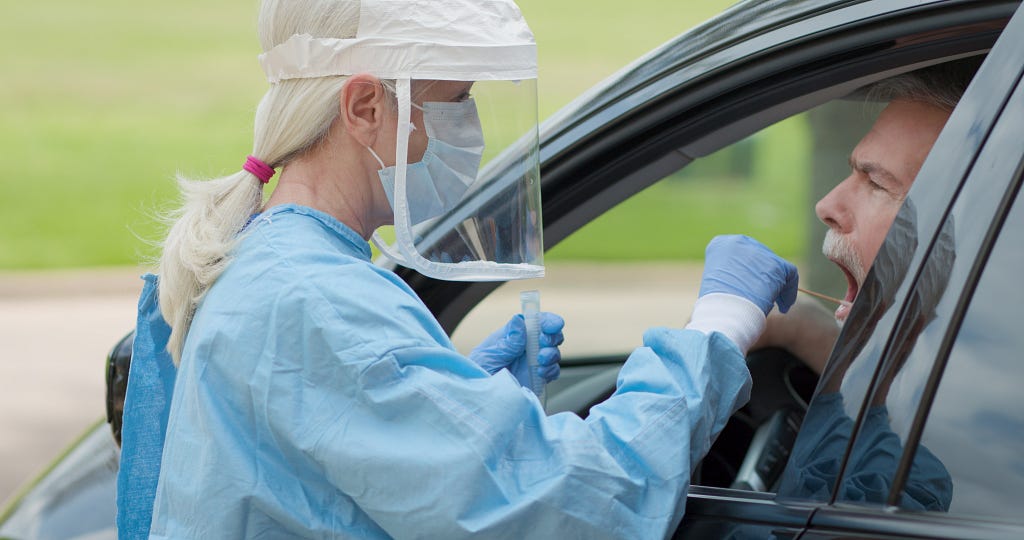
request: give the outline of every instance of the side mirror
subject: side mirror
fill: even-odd
[[[106,364],[106,417],[116,443],[120,446],[121,442],[122,416],[124,407],[134,338],[134,330],[120,340],[112,349],[108,356]]]

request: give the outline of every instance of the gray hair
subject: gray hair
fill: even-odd
[[[197,306],[209,288],[230,262],[229,254],[240,239],[240,232],[253,214],[258,212],[263,202],[262,184],[252,173],[241,171],[224,177],[200,181],[177,176],[183,203],[167,220],[169,227],[159,262],[159,301],[162,313],[172,330],[167,348],[176,364],[180,361],[183,344]],[[331,76],[320,78],[289,79],[272,85],[260,102],[255,113],[253,155],[273,167],[280,167],[319,144],[325,137],[338,114],[337,98],[347,77]],[[307,33],[317,37],[351,38],[356,36],[360,14],[360,0],[263,0],[258,19],[258,35],[262,50],[267,51],[295,34]]]
[[[885,79],[870,86],[867,90],[867,100],[875,102],[906,101],[918,102],[931,105],[952,113],[984,58],[976,56],[931,66]]]

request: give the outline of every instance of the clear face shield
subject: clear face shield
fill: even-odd
[[[536,42],[514,0],[360,0],[359,25],[355,37],[337,38],[296,34],[259,56],[271,85],[283,80],[369,73],[381,80],[394,80],[398,107],[395,159],[379,156],[380,178],[394,213],[394,242],[388,243],[375,233],[374,241],[385,255],[432,278],[469,281],[523,279],[543,276],[542,224],[538,164]]]
[[[380,251],[397,263],[438,279],[473,281],[543,277],[543,248],[538,153],[536,80],[517,81],[491,80],[473,82],[436,80],[399,80],[395,84],[398,113],[395,166],[383,166],[378,174],[394,213],[393,242],[389,243],[377,232],[372,239]]]

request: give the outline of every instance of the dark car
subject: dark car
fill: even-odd
[[[985,59],[924,164],[900,214],[904,228],[892,230],[846,322],[821,378],[782,350],[761,350],[747,357],[755,383],[751,401],[733,417],[696,471],[678,536],[693,538],[1024,538],[1024,363],[1018,360],[1024,341],[1017,274],[1024,265],[1024,208],[1016,206],[1024,173],[1024,16],[1017,1],[951,0],[750,0],[662,46],[567,106],[541,127],[541,161],[546,245],[557,252],[596,237],[607,238],[607,250],[632,250],[631,238],[607,234],[628,222],[672,249],[688,238],[701,246],[717,232],[740,232],[777,239],[771,245],[798,260],[807,287],[834,291],[838,273],[816,253],[824,228],[812,215],[813,202],[848,173],[847,155],[872,122],[878,106],[865,100],[863,89],[880,80],[936,64]],[[118,450],[109,428],[101,422],[7,508],[0,521],[0,536],[19,538],[114,538],[114,497]],[[643,273],[627,271],[595,278],[605,294],[590,309],[592,317],[569,322],[601,338],[564,348],[563,376],[549,387],[548,411],[584,414],[613,391],[618,367],[639,341],[638,324],[682,325],[691,300],[671,293],[638,298],[634,286]],[[396,267],[458,343],[478,340],[461,321],[484,312],[515,284],[442,282]],[[130,336],[114,348],[108,370],[108,420],[119,430],[119,398],[130,353]],[[842,418],[831,426],[832,453],[816,452],[809,422],[839,397]],[[736,231],[707,230],[701,219],[709,213],[731,219]],[[678,309],[678,321],[648,321],[646,316],[669,305]],[[792,489],[794,477],[807,484],[807,470],[820,480],[813,490]],[[932,505],[917,505],[932,490],[943,493]],[[887,444],[880,445],[872,424],[883,429]],[[862,456],[872,457],[867,475]]]

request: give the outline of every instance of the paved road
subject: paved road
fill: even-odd
[[[103,367],[105,358],[113,344],[133,326],[139,272],[134,269],[23,274],[0,274],[0,500],[5,500],[16,488],[39,472],[89,425],[103,415],[104,392]]]
[[[133,327],[141,270],[128,268],[109,270],[20,274],[0,273],[0,504],[40,471],[88,426],[104,414],[103,362],[112,345]],[[465,352],[518,309],[518,292],[531,287],[542,290],[542,308],[562,314],[567,319],[565,355],[630,350],[639,344],[643,330],[654,325],[683,326],[688,316],[699,281],[700,265],[583,266],[577,265],[549,265],[548,278],[509,284],[492,294],[452,336],[457,347]]]

